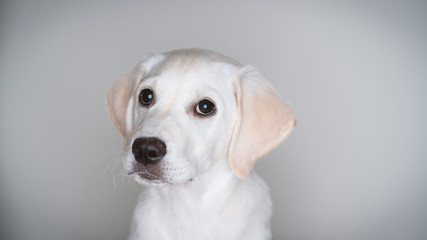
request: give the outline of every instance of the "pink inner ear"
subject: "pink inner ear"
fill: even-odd
[[[129,136],[129,138],[132,134],[133,125],[134,109],[134,98],[132,95],[128,102],[126,109],[126,114],[125,118],[126,122],[126,128],[127,136]]]
[[[240,81],[240,98],[238,102],[239,114],[239,120],[233,134],[233,138],[230,153],[230,161],[232,168],[236,175],[242,178],[248,175],[256,161],[275,147],[283,140],[290,131],[294,125],[295,120],[292,109],[278,97],[274,91],[264,82],[258,79],[244,79]]]
[[[113,122],[123,136],[126,137],[128,133],[127,128],[126,113],[128,108],[127,108],[130,92],[129,87],[127,82],[119,82],[113,86],[109,91],[107,96],[109,104],[110,113],[111,119],[112,117]]]

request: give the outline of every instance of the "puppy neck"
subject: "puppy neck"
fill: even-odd
[[[254,178],[258,178],[256,174],[253,170],[245,179],[238,178],[231,170],[228,165],[220,164],[216,164],[207,171],[200,174],[191,180],[184,184],[174,185],[152,186],[149,187],[151,193],[155,193],[160,199],[165,200],[166,204],[175,198],[182,200],[189,203],[193,203],[197,202],[202,207],[211,208],[217,206],[223,206],[226,201],[234,195],[239,192],[239,189],[244,189],[246,185],[250,184]]]

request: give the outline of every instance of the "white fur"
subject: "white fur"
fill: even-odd
[[[125,174],[133,174],[136,166],[141,163],[136,162],[131,152],[133,140],[140,137],[156,137],[164,141],[167,147],[167,154],[161,161],[161,175],[155,180],[148,180],[134,173],[135,180],[144,185],[134,215],[130,239],[169,239],[173,240],[206,239],[271,239],[270,224],[271,202],[268,188],[262,179],[250,168],[246,172],[247,176],[243,178],[238,169],[230,165],[230,147],[231,143],[240,130],[239,119],[246,116],[239,116],[240,112],[236,94],[236,86],[244,71],[249,69],[226,57],[209,51],[192,49],[174,51],[150,57],[138,66],[134,73],[126,75],[141,79],[123,79],[111,89],[107,98],[109,109],[116,126],[120,129],[128,129],[131,134],[122,133],[125,138],[125,155],[123,162]],[[209,99],[215,103],[216,111],[212,116],[201,117],[193,112],[199,100]],[[155,102],[149,107],[141,107],[138,101],[139,92],[147,88],[153,89]],[[287,134],[294,124],[293,114],[289,119],[293,120],[292,126],[282,130],[279,139],[265,148],[269,149],[258,154],[263,155],[278,143]],[[121,99],[115,99],[115,92],[119,92],[125,84],[131,95]],[[116,112],[122,102],[126,101],[127,113],[123,116]],[[118,126],[121,122],[127,126]],[[256,81],[264,82],[263,78]],[[134,85],[134,89],[128,89]]]

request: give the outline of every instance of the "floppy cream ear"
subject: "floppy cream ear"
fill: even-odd
[[[235,83],[235,92],[237,104],[238,114],[237,120],[234,128],[230,148],[229,157],[232,169],[237,176],[243,178],[248,175],[256,161],[258,159],[270,151],[275,147],[288,135],[295,124],[295,117],[291,107],[281,100],[280,98],[258,72],[253,67],[245,67],[243,73]]]
[[[114,124],[118,129],[125,139],[131,136],[133,121],[133,96],[139,81],[141,73],[139,64],[131,70],[119,80],[112,84],[107,93],[106,99],[107,107],[109,111],[110,116]]]

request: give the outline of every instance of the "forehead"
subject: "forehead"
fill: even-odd
[[[236,76],[233,70],[233,65],[225,61],[218,61],[218,59],[211,59],[202,55],[186,54],[179,55],[163,55],[155,56],[146,63],[144,67],[146,71],[143,79],[154,79],[158,84],[167,85],[170,87],[177,86],[190,88],[207,87],[214,88],[231,86],[233,81]]]

